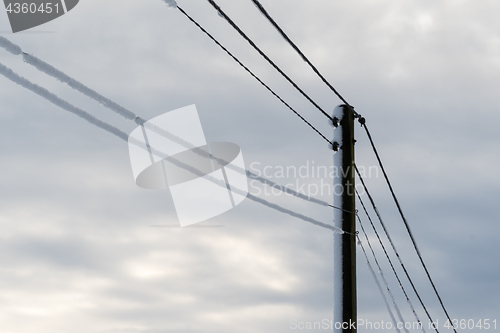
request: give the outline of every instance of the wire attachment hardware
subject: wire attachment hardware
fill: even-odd
[[[340,119],[337,117],[332,117],[334,118],[330,121],[331,125],[332,125],[336,128],[340,126],[339,125]]]

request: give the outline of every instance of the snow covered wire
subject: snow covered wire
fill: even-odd
[[[20,47],[17,45],[11,42],[5,38],[1,36],[0,37],[0,46],[9,52],[15,55],[20,55],[22,51]]]
[[[184,140],[155,125],[148,122],[137,115],[98,93],[50,65],[37,57],[24,53],[23,52],[23,57],[26,62],[42,72],[57,79],[62,82],[67,84],[71,87],[76,90],[129,120],[133,120],[140,125],[144,125],[144,127],[190,149],[195,148],[191,143]],[[261,182],[262,183],[272,187],[279,188],[284,192],[305,200],[313,202],[327,207],[329,204],[320,200],[312,198],[277,184],[267,179],[260,177],[253,173],[247,171],[248,176]],[[225,165],[224,161],[217,161],[224,165]],[[236,170],[239,171],[246,172],[243,170]],[[228,167],[235,167],[231,165]]]
[[[263,86],[274,96],[304,122],[320,136],[330,145],[333,144],[326,137],[309,122],[294,109],[276,93],[266,84],[247,67],[226,48],[206,30],[188,14],[181,7],[177,7],[182,14],[184,15],[194,24],[215,43],[246,71],[254,78]]]
[[[126,119],[135,121],[138,124],[175,142],[180,144],[189,149],[195,148],[192,144],[174,135],[155,125],[148,122],[137,115],[133,112],[123,107],[86,86],[82,83],[72,78],[66,74],[40,59],[32,55],[23,52],[23,58],[25,62],[31,65],[40,71],[66,84],[77,91],[99,103],[105,107],[113,111]]]
[[[129,120],[133,120],[140,125],[144,125],[144,127],[169,139],[187,148],[188,149],[195,148],[191,143],[184,140],[153,124],[146,121],[137,115],[91,89],[35,56],[23,53],[23,57],[26,62],[42,72],[57,79],[62,82],[67,84],[74,89],[78,91]],[[323,201],[309,197],[277,184],[264,178],[260,177],[249,171],[247,171],[248,176],[259,181],[264,184],[277,188],[279,188],[284,192],[305,200],[317,203],[327,207],[329,204]],[[223,161],[217,161],[223,165],[228,164]],[[239,171],[245,172],[245,170],[236,170]]]
[[[395,203],[405,226],[408,234],[422,266],[437,298],[449,322],[453,322],[449,315],[445,307],[441,297],[436,287],[428,269],[419,250],[415,239],[412,233],[409,225],[403,212],[399,202],[393,189],[390,181],[383,165],[380,157],[369,131],[363,118],[360,118],[360,122],[364,128],[378,162]],[[454,332],[457,333],[455,327],[453,327]]]
[[[149,123],[131,111],[123,107],[111,100],[105,97],[59,70],[35,56],[23,52],[23,58],[25,62],[33,66],[40,71],[50,76],[55,78],[61,82],[66,84],[84,95],[96,101],[105,107],[113,111],[126,119],[135,121],[138,125],[142,125],[146,128],[184,146],[189,149],[194,147],[192,144],[176,136],[153,124]]]
[[[403,285],[390,257],[387,252],[386,248],[381,239],[379,234],[363,201],[357,190],[356,189],[356,194],[361,205],[363,209],[378,240],[395,276],[399,284],[399,286],[403,293],[406,298],[406,300],[410,307],[418,323],[422,323],[408,295],[404,286]],[[366,233],[360,220],[361,227],[366,236]],[[422,325],[422,333],[427,333],[426,332]],[[376,258],[374,253],[375,260],[378,266],[378,262]],[[367,239],[368,243],[371,247],[369,240]],[[373,253],[373,248],[372,251]]]
[[[72,88],[112,110],[129,120],[134,120],[137,116],[132,112],[124,108],[94,91],[86,86],[70,77],[47,63],[36,57],[27,53],[23,53],[23,58],[25,62],[33,66],[40,71],[68,85]]]
[[[429,313],[412,280],[398,252],[394,243],[393,242],[377,208],[373,199],[373,198],[368,190],[364,181],[356,165],[355,166],[355,170],[370,201],[375,212],[382,227],[401,266],[413,290],[424,310],[430,322],[434,322]],[[435,328],[436,333],[439,333],[438,329]]]
[[[121,106],[100,94],[47,63],[35,56],[23,53],[23,58],[25,62],[33,66],[40,71],[66,84],[88,97],[96,101],[104,106],[129,120],[133,120],[138,124],[179,144],[189,149],[194,148],[192,144],[155,125],[148,122],[131,111]],[[284,192],[299,198],[305,200],[325,206],[329,206],[338,209],[324,201],[307,196],[257,175],[249,171],[246,171],[248,177],[257,180],[266,185],[279,189]],[[13,54],[18,55],[22,53],[21,47],[0,36],[0,46],[3,47]],[[309,123],[298,114],[284,101],[279,96],[275,94],[280,100],[307,123],[312,127]],[[274,92],[257,77],[254,77],[260,82],[274,94]],[[252,74],[236,57],[235,60]],[[223,46],[218,44],[227,52],[232,56]],[[217,161],[225,166],[224,161]],[[239,169],[231,165],[228,167]],[[235,170],[241,172],[245,172],[245,170]],[[183,12],[181,8],[178,9]],[[329,141],[323,136],[325,140]]]
[[[116,136],[125,141],[129,140],[128,135],[119,129],[111,125],[96,118],[87,112],[58,97],[44,88],[33,83],[17,74],[7,67],[0,63],[0,74],[15,83],[31,91],[47,100],[57,106],[69,112],[74,114],[92,124]],[[316,220],[269,202],[265,200],[251,195],[246,196],[251,200],[278,211],[300,219],[318,226],[329,229],[337,233],[343,234],[344,232],[340,229]],[[206,175],[198,170],[158,151],[154,153],[161,156],[180,167],[187,169],[195,174]],[[143,147],[143,143],[132,140],[133,144]],[[238,193],[236,187],[231,189]],[[220,186],[226,186],[224,183]],[[215,181],[220,182],[216,178]]]
[[[345,234],[346,232],[339,228],[332,225],[327,224],[308,217],[304,215],[294,212],[260,198],[255,196],[251,194],[248,194],[247,198],[281,212],[287,214],[305,221],[310,223],[324,228],[329,229],[339,234]]]
[[[350,107],[355,115],[358,116],[357,112],[354,109],[344,98],[326,79],[312,63],[298,47],[288,36],[281,28],[276,22],[269,14],[258,0],[251,0],[254,4],[259,10],[268,20],[273,26],[290,45],[299,55],[311,68],[319,77],[334,93],[344,103]]]
[[[100,120],[83,110],[71,104],[55,95],[44,88],[33,83],[17,74],[7,67],[0,63],[0,74],[15,83],[31,91],[49,101],[59,107],[78,116],[79,117],[96,126],[107,131],[112,134],[124,140],[128,140],[128,135],[124,132],[113,126]]]
[[[326,112],[308,95],[279,67],[249,38],[229,17],[215,2],[214,0],[207,0],[225,20],[246,40],[262,57],[292,85],[296,90],[300,93],[324,115],[329,119],[332,120],[331,116]]]
[[[428,270],[418,248],[415,240],[405,217],[403,213],[398,200],[392,188],[391,184],[383,166],[377,151],[371,138],[371,136],[365,124],[365,121],[354,109],[326,79],[305,55],[280,27],[276,22],[269,14],[258,0],[251,0],[259,10],[278,31],[281,35],[290,45],[312,69],[329,88],[347,105],[351,108],[356,116],[360,118],[360,122],[365,129],[369,138],[388,185],[399,212],[402,218],[416,252],[428,278],[434,291],[445,314],[449,321],[452,321],[447,311]],[[214,1],[210,0],[208,1],[212,3]],[[456,333],[455,327],[453,328],[455,332]]]
[[[173,141],[180,144],[189,149],[194,147],[192,144],[176,136],[153,124],[149,123],[131,111],[121,106],[100,94],[47,63],[40,59],[27,53],[23,53],[23,58],[25,62],[33,66],[40,71],[68,85],[81,93],[129,120],[133,120],[138,124]],[[247,174],[250,178],[255,179],[266,185],[280,189],[284,192],[304,200],[310,201],[325,206],[331,206],[328,203],[318,199],[312,198],[275,183],[269,180],[247,171]],[[323,137],[326,141],[330,143],[330,141],[320,133],[309,123],[276,94],[226,49],[215,40],[214,41],[220,46],[262,84],[304,121]],[[0,36],[0,45],[13,54],[18,55],[23,52],[19,46]],[[207,33],[200,25],[199,27],[206,33]],[[180,7],[181,12],[185,13]]]
[[[66,84],[77,91],[90,98],[128,120],[133,120],[138,124],[175,142],[180,144],[189,149],[195,148],[192,144],[174,135],[155,125],[148,122],[137,115],[133,112],[123,107],[86,86],[82,83],[72,78],[66,74],[40,59],[23,51],[23,58],[25,62],[31,65],[40,71]]]
[[[42,60],[32,55],[23,52],[23,58],[25,62],[33,66],[40,71],[50,76],[55,78],[61,82],[67,84],[72,88],[76,90],[129,120],[133,120],[140,125],[144,125],[144,127],[153,131],[175,142],[180,144],[189,149],[194,148],[192,144],[176,136],[153,124],[147,122],[132,112],[103,96],[76,80]],[[306,196],[285,187],[282,187],[271,181],[247,171],[248,176],[272,187],[280,188],[285,192],[302,199],[320,204],[327,207],[329,204],[323,201]],[[4,40],[20,50],[20,47],[12,43],[4,38]]]
[[[356,235],[357,239],[358,239],[358,243],[361,248],[366,260],[369,269],[374,279],[378,289],[381,294],[392,321],[394,327],[398,333],[402,333],[401,332],[398,327],[395,319],[391,309],[388,302],[387,298],[378,279],[372,266],[370,262],[364,247],[359,237],[359,235]],[[406,332],[409,332],[406,330],[405,328]]]
[[[361,218],[357,213],[357,218],[360,226],[365,237],[367,243],[370,249],[372,254],[380,276],[385,286],[390,297],[396,312],[401,323],[405,324],[405,322],[398,306],[390,288],[384,273],[379,263],[368,236],[365,230]],[[403,327],[406,333],[409,333],[405,325]],[[356,193],[360,199],[359,193],[355,192]],[[396,323],[395,326],[397,328]],[[363,251],[364,253],[364,248]],[[366,252],[365,255],[366,257]],[[425,333],[425,329],[424,332]]]
[[[261,12],[273,25],[293,48],[297,51],[304,61],[305,61],[310,65],[313,70],[322,80],[347,106],[351,108],[355,116],[360,119],[361,124],[365,126],[365,121],[354,109],[336,90],[325,78],[283,31],[271,17],[260,3],[256,0],[252,0],[257,7]],[[244,33],[222,10],[213,0],[208,0],[211,5],[215,8],[220,16],[226,19],[226,20],[234,29],[238,31],[243,38],[250,44],[282,75],[305,97],[315,106],[331,120],[333,119],[327,114],[306,94],[278,67],[256,46],[254,42],[247,37]],[[408,225],[399,205],[399,203],[392,190],[389,180],[384,172],[388,183],[395,200],[409,233],[416,251],[420,259],[426,273],[442,307],[448,319],[450,318],[445,308],[441,298],[432,280],[425,264],[421,256],[417,246],[414,240]],[[187,15],[184,11],[180,10],[186,15]],[[381,164],[380,159],[379,162]]]

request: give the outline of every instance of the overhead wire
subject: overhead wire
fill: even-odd
[[[333,121],[333,117],[325,111],[306,93],[278,66],[249,38],[229,16],[216,4],[214,0],[207,0],[227,22],[248,42],[269,64],[277,71],[300,93],[312,104],[324,115],[330,120]]]
[[[362,124],[365,129],[382,170],[396,205],[405,225],[417,254],[435,293],[448,319],[451,323],[451,319],[446,309],[422,257],[412,233],[387,175],[367,127],[364,121],[364,117]],[[257,46],[222,10],[213,0],[208,0],[209,2],[228,23],[251,45],[283,76],[307,99],[330,120],[334,119],[328,114],[316,103],[294,82],[263,52]],[[325,140],[330,144],[333,144],[325,136],[303,117],[286,103],[286,102],[264,83],[235,57],[183,10],[179,7],[176,7],[195,24],[217,44],[265,87],[277,98],[303,121]],[[355,116],[360,117],[354,109],[335,89],[291,40],[276,23],[265,10],[261,4],[257,5],[258,1],[252,0],[262,12],[278,30],[282,35],[310,66],[313,70],[347,106],[353,110]],[[392,245],[392,240],[389,239]]]
[[[362,184],[363,188],[369,199],[381,225],[393,250],[394,251],[403,270],[415,294],[416,295],[430,322],[434,322],[418,291],[417,291],[416,287],[407,270],[392,239],[378,210],[373,199],[356,165],[355,166],[355,170]],[[435,327],[436,333],[439,333],[438,329]]]
[[[390,297],[396,312],[399,318],[403,324],[405,324],[405,320],[403,318],[400,310],[397,304],[393,294],[390,288],[387,280],[381,266],[380,265],[374,250],[369,239],[367,234],[365,230],[361,219],[359,215],[357,214],[356,214],[359,224],[364,235],[367,243],[370,249],[372,254],[380,276]],[[405,332],[409,333],[406,327],[403,325]]]
[[[332,146],[332,142],[329,140],[317,129],[308,121],[294,109],[276,93],[256,75],[235,56],[226,48],[214,37],[195,20],[185,11],[179,6],[176,8],[184,15],[204,33],[225,52],[254,78],[270,92],[274,96],[289,109],[305,123],[311,128],[327,142]]]
[[[406,219],[383,166],[366,124],[364,118],[361,117],[340,93],[329,82],[293,41],[288,36],[272,17],[258,0],[251,0],[259,10],[276,29],[281,35],[300,56],[311,68],[319,77],[343,102],[347,106],[351,109],[356,117],[360,118],[360,122],[365,129],[373,149],[377,157],[378,162],[382,169],[383,173],[399,212],[404,223],[410,238],[429,281],[448,320],[451,322],[451,319],[445,307],[441,297],[438,291],[427,267],[419,250],[409,225]],[[213,0],[209,0],[209,2],[213,2]],[[455,327],[453,328],[455,332],[456,333]]]
[[[0,63],[0,75],[2,75],[11,81],[31,91],[59,107],[104,130],[118,137],[123,140],[127,141],[128,135],[116,127],[98,119],[89,113],[79,108],[60,98],[46,89],[34,83],[19,75],[6,66]]]
[[[257,0],[252,0],[252,1],[260,11],[276,29],[281,35],[290,45],[301,57],[321,79],[334,93],[344,104],[350,107],[354,111],[353,107],[348,103],[346,99],[336,90],[309,59],[289,37],[270,15],[260,2]]]
[[[362,207],[378,240],[378,241],[382,248],[386,258],[388,261],[393,272],[406,299],[406,300],[410,307],[418,323],[422,323],[409,297],[403,284],[402,283],[400,278],[386,249],[376,228],[366,207],[357,189],[355,192]],[[360,220],[360,225],[366,237],[366,233]],[[377,259],[375,259],[376,263],[380,270],[381,270],[380,266]],[[422,324],[422,329],[424,333],[426,332]],[[369,240],[367,239],[368,244],[371,246]],[[375,258],[375,253],[373,253],[373,254]]]
[[[110,133],[127,142],[127,141],[142,148],[143,143],[136,140],[131,140],[127,134],[123,131],[114,126],[99,119],[87,112],[79,108],[60,98],[46,89],[34,83],[19,75],[6,66],[0,63],[0,75],[2,75],[11,81],[29,90],[64,110],[74,114],[88,122]],[[253,201],[285,214],[295,217],[310,223],[342,234],[344,231],[332,225],[321,222],[309,217],[278,205],[248,193],[247,197]],[[210,179],[203,173],[199,174],[201,171],[170,156],[166,155],[160,151],[155,150],[155,155],[161,156],[170,162],[191,172],[202,176],[218,184],[219,179]],[[231,189],[237,193],[242,194],[239,189],[233,188]],[[226,186],[225,183],[220,186]]]
[[[196,148],[193,144],[147,121],[133,112],[102,95],[42,60],[32,55],[22,51],[21,47],[13,43],[0,35],[0,47],[2,47],[7,51],[15,55],[21,55],[24,61],[38,70],[66,84],[77,91],[94,100],[128,120],[132,120],[143,127],[152,131],[189,149]],[[295,191],[288,187],[280,185],[266,178],[260,176],[246,169],[247,177],[257,180],[265,185],[281,190],[283,192],[304,200],[309,201],[324,206],[329,206],[341,210],[343,208],[336,207],[322,200]],[[210,158],[215,158],[222,166],[228,163],[214,156],[210,155]],[[204,150],[195,149],[194,152],[203,156]],[[233,168],[237,171],[244,171],[230,164],[227,167]]]
[[[387,174],[384,167],[377,149],[374,143],[371,135],[365,122],[361,122],[363,128],[364,128],[376,157],[390,191],[399,213],[403,221],[417,255],[436,296],[449,322],[452,323],[452,320],[449,315],[445,307],[441,297],[436,287],[428,269],[419,250],[412,232],[405,216],[402,210],[401,206],[393,189],[391,183]],[[453,329],[455,333],[457,332],[453,325]]]
[[[380,283],[376,275],[372,265],[366,252],[362,242],[357,233],[356,235],[357,240],[358,238],[358,244],[361,248],[365,257],[368,267],[377,286],[379,291],[381,294],[392,321],[394,327],[398,333],[400,333],[400,331],[397,324],[393,313],[386,296]],[[406,332],[408,332],[407,329]]]

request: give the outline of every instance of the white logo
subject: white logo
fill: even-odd
[[[133,130],[128,139],[130,156],[133,174],[137,185],[149,189],[170,189],[181,227],[204,221],[228,211],[243,201],[248,193],[247,177],[242,153],[238,145],[225,142],[217,142],[207,143],[195,105],[190,105],[161,115],[150,120]]]

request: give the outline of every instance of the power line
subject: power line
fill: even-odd
[[[208,0],[209,2],[228,23],[265,59],[303,95],[307,99],[326,116],[331,120],[334,120],[320,107],[267,56],[229,17],[213,0]],[[434,283],[419,251],[412,233],[393,190],[372,139],[365,122],[364,117],[359,119],[366,131],[383,172],[399,211],[416,251],[428,278],[448,319],[451,320]],[[303,53],[278,25],[267,12],[258,0],[252,0],[253,2],[261,12],[280,33],[296,52],[297,51],[304,61],[308,63],[313,70],[332,91],[349,107],[353,110],[355,115],[361,117],[325,78]],[[242,65],[240,62],[225,49],[224,50]],[[217,41],[205,31],[204,32],[216,42]],[[195,21],[188,16],[195,24],[202,29]],[[183,10],[179,8],[186,16],[187,14]],[[302,120],[306,121],[305,119],[301,117]],[[250,72],[254,77],[256,76]],[[219,46],[222,46],[217,42]],[[392,240],[390,240],[392,245]],[[399,255],[397,255],[400,260]],[[404,268],[406,274],[406,269]]]
[[[92,99],[125,118],[129,120],[133,120],[138,124],[168,139],[180,144],[189,149],[195,148],[192,143],[188,142],[157,126],[148,122],[134,113],[100,94],[40,59],[34,56],[22,51],[21,47],[0,36],[0,47],[15,55],[22,55],[24,61],[33,66],[38,70],[66,84],[88,97]],[[301,199],[315,203],[324,206],[328,206],[341,210],[341,208],[333,206],[326,202],[303,194],[259,176],[247,170],[246,173],[249,178],[255,179],[268,186],[277,188],[283,192],[290,194]],[[197,149],[193,151],[201,156],[205,156],[203,151]],[[229,167],[241,172],[246,171],[229,164]],[[222,164],[227,164],[226,162],[216,157],[210,156]]]
[[[276,93],[247,67],[235,56],[197,22],[180,7],[178,5],[177,7],[182,14],[183,14],[193,23],[214,42],[234,60],[262,85],[281,102],[287,107],[304,122],[311,128],[327,142],[332,146],[332,142],[329,140],[318,130],[309,122],[294,109]]]
[[[361,117],[324,77],[319,71],[290,39],[265,10],[261,4],[256,0],[252,0],[261,11],[270,21],[281,34],[299,54],[311,67],[313,70],[322,80],[348,107],[352,109],[356,117],[359,117],[361,122],[368,134],[371,143],[383,172],[399,211],[402,217],[418,256],[440,303],[448,319],[451,323],[451,320],[445,308],[441,298],[419,251],[414,238],[404,215],[383,167],[368,130],[365,123],[365,119]],[[229,24],[265,59],[291,84],[307,99],[326,116],[331,120],[333,120],[331,116],[329,115],[316,103],[293,81],[245,34],[213,0],[207,0]],[[202,29],[193,19],[188,16],[198,27]],[[217,41],[212,37],[203,29],[204,32],[215,41]],[[183,10],[179,8],[186,16],[188,15]],[[237,59],[230,54],[236,61]],[[305,119],[301,117],[302,120],[306,121]],[[330,141],[322,136],[325,140]],[[219,46],[223,46],[217,42]],[[229,53],[225,48],[225,51]],[[254,76],[253,73],[249,72]]]
[[[389,285],[386,279],[382,269],[379,263],[376,255],[367,234],[365,230],[361,219],[359,215],[357,213],[357,218],[362,231],[364,235],[372,254],[380,275],[390,297],[393,303],[395,309],[399,318],[403,324],[405,323],[399,308],[397,304],[393,294],[389,287]],[[405,331],[405,332],[409,333],[406,327],[404,326],[403,327]],[[359,195],[356,190],[356,194],[358,194],[358,199]]]
[[[356,212],[355,212],[348,210],[344,209],[328,204],[328,206],[338,210],[352,214],[355,214],[356,216]]]
[[[358,240],[358,244],[361,248],[365,257],[368,267],[370,271],[381,294],[388,311],[394,326],[394,327],[398,333],[400,333],[400,332],[393,314],[388,302],[387,298],[383,291],[382,287],[379,282],[376,275],[374,270],[369,260],[368,256],[362,243],[359,237],[360,236],[356,234],[356,236]],[[359,219],[359,215],[358,218]]]
[[[418,248],[414,237],[397,198],[393,189],[390,181],[383,165],[380,157],[364,119],[360,119],[360,122],[364,128],[369,139],[371,145],[388,186],[397,208],[406,228],[418,257],[424,269],[429,281],[431,284],[433,289],[446,316],[451,324],[452,321],[446,309],[439,293],[428,270],[421,254]],[[454,326],[453,328],[454,332],[457,332]]]
[[[118,137],[123,140],[127,141],[128,135],[120,129],[95,117],[89,113],[79,108],[60,98],[46,89],[36,84],[35,84],[16,73],[9,68],[0,63],[0,74],[2,75],[11,81],[29,90],[47,100],[57,106],[65,110],[106,131]]]
[[[213,0],[207,0],[229,24],[250,44],[268,63],[278,71],[281,75],[313,105],[330,120],[334,119],[326,112],[313,100],[286,74],[248,37],[229,17]]]
[[[138,140],[130,140],[128,135],[123,131],[114,126],[99,119],[93,116],[89,113],[60,98],[46,89],[34,83],[19,75],[7,67],[0,63],[0,75],[4,76],[11,81],[29,90],[57,106],[69,112],[74,114],[92,124],[116,136],[125,141],[143,148],[143,143]],[[248,194],[247,197],[251,200],[258,203],[280,212],[300,219],[318,226],[340,233],[344,233],[340,228],[321,222],[304,215],[285,208],[261,198]],[[159,155],[176,165],[189,171],[197,175],[202,176],[209,180],[218,184],[219,180],[212,177],[208,178],[203,172],[170,156],[168,156],[161,151],[155,150],[155,154]],[[237,193],[242,191],[235,188],[231,189]],[[226,187],[225,182],[222,186]]]
[[[405,217],[385,171],[372,140],[369,132],[365,124],[363,123],[369,137],[371,143],[390,189],[397,206],[422,265],[438,299],[448,319],[451,320],[434,283],[420,253]],[[331,120],[333,119],[301,89],[270,59],[255,44],[252,40],[248,38],[238,26],[227,16],[213,0],[208,0],[214,7],[252,46],[279,72],[305,97],[326,116]],[[305,56],[267,13],[259,3],[258,7],[275,26],[279,30],[282,35],[302,57],[320,77],[345,104],[352,109],[350,105],[321,74],[316,68]],[[269,90],[276,97],[298,116],[308,125],[314,130],[325,140],[330,144],[332,143],[304,118],[301,116],[257,77],[237,59],[191,18],[180,8],[183,13],[210,37],[251,74],[255,78]],[[257,0],[252,0],[255,4]],[[353,110],[357,116],[358,114]]]
[[[252,1],[260,11],[278,31],[281,35],[290,45],[301,57],[311,68],[320,78],[342,101],[345,104],[349,107],[354,111],[353,107],[347,102],[344,98],[326,79],[314,65],[298,47],[288,36],[281,28],[265,9],[262,5],[258,0],[252,0]],[[353,113],[356,115],[358,114],[355,112]]]
[[[395,194],[377,151],[367,127],[364,118],[360,117],[360,122],[365,129],[378,161],[398,209],[418,256],[440,304],[448,319],[451,323],[451,319],[446,309],[428,270],[422,257],[408,223],[404,215],[398,200]],[[290,45],[312,69],[329,88],[349,107],[354,111],[356,116],[359,116],[350,105],[326,79],[298,47],[281,28],[265,9],[258,0],[251,0],[259,10],[278,31],[282,36]],[[456,332],[455,328],[452,329]]]
[[[390,257],[388,253],[372,220],[370,214],[369,214],[363,201],[357,190],[356,191],[357,197],[369,221],[371,226],[374,231],[379,243],[381,246],[386,257],[397,280],[399,284],[399,286],[403,293],[418,323],[422,323],[402,283]],[[360,220],[361,227],[366,236],[366,233]],[[423,332],[425,333],[425,330],[422,325]],[[370,244],[369,240],[367,238],[368,244]],[[378,263],[378,262],[377,259],[374,260]],[[376,255],[373,253],[374,257]],[[379,268],[381,270],[380,265]],[[372,251],[373,252],[373,248]]]
[[[377,208],[373,199],[369,192],[363,179],[356,165],[355,164],[355,169],[358,176],[369,199],[383,229],[392,247],[407,278],[410,284],[425,312],[430,321],[433,322],[432,318],[429,313],[414,284],[398,252],[394,243],[393,242]],[[439,333],[438,329],[435,327],[436,333]]]

